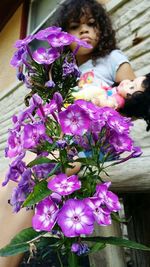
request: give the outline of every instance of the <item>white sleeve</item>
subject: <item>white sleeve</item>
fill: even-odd
[[[124,63],[128,63],[130,64],[129,60],[128,59],[121,50],[113,50],[110,54],[110,59],[109,63],[111,64],[111,71],[113,80],[115,81],[116,73],[120,66]]]

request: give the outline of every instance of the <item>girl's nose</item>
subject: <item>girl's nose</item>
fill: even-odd
[[[84,24],[83,23],[80,27],[80,34],[88,33],[89,31],[88,26]]]

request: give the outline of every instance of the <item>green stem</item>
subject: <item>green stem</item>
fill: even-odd
[[[60,267],[63,267],[63,264],[61,260],[60,254],[59,253],[57,249],[57,254],[60,265]]]

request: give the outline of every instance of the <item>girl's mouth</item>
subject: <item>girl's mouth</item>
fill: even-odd
[[[80,38],[82,40],[88,42],[86,43],[91,43],[91,38],[87,36],[84,36]]]

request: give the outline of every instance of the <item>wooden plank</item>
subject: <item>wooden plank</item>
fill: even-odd
[[[130,32],[126,32],[125,30],[125,37],[121,39],[119,35],[119,31],[117,34],[118,36],[119,46],[120,46],[122,50],[130,49],[133,45],[134,46],[133,42],[135,39],[136,38],[141,38],[141,42],[145,39],[150,37],[150,31],[149,33],[150,23],[147,22],[147,24],[139,29],[140,30],[136,30],[130,34]],[[150,11],[149,13],[149,18],[150,16]],[[121,31],[122,34],[123,30],[122,32],[123,28]]]
[[[120,8],[115,11],[117,12],[112,13],[113,21],[115,21],[116,30],[117,30],[122,27],[130,23],[131,23],[131,21],[140,15],[144,14],[145,11],[150,7],[150,3],[149,0],[145,0],[141,1],[139,0],[135,0],[133,1],[129,1],[124,5]]]
[[[89,256],[90,264],[91,267],[99,267],[97,266],[106,267],[126,267],[126,265],[124,251],[122,248],[115,246],[109,245],[104,249],[96,253],[94,253]],[[105,227],[107,226],[103,226],[95,225],[94,236],[103,236],[105,237],[110,236],[114,236],[119,237],[122,235],[119,224],[115,222],[113,222],[112,225]]]
[[[109,168],[108,172],[110,176],[110,178],[108,178],[104,175],[102,179],[112,181],[112,188],[114,191],[121,192],[136,192],[149,191],[150,193],[150,158],[149,156],[147,157],[142,157],[134,159],[130,159],[129,161]]]
[[[149,72],[150,72],[150,68],[149,64],[150,60],[150,52],[149,52],[147,53],[146,53],[139,57],[135,59],[134,59],[131,61],[132,67],[135,71],[140,70],[144,67],[148,66],[147,67],[149,68]],[[147,74],[145,73],[147,72],[143,73],[143,74]]]
[[[150,222],[150,193],[148,194],[127,194],[123,196],[125,211],[126,218],[130,218],[129,222],[127,223],[128,233],[129,239],[134,240],[137,242],[144,244],[148,246],[149,246],[150,242],[150,226],[149,228]],[[150,265],[150,253],[148,252],[133,250],[131,250],[131,266],[140,267],[149,267]]]

